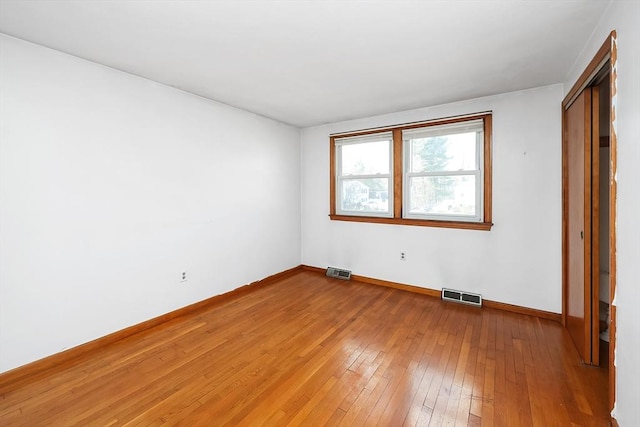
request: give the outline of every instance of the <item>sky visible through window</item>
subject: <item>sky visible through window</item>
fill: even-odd
[[[389,174],[389,148],[390,140],[386,139],[379,141],[346,145],[342,146],[342,175],[365,174]]]
[[[389,139],[379,141],[346,145],[342,146],[342,175],[383,174],[389,174]],[[466,133],[447,135],[441,138],[446,138],[446,161],[443,170],[450,171],[477,169],[476,142],[476,133],[471,131]],[[411,172],[424,172],[429,171],[424,169],[414,156],[412,163]],[[421,143],[427,143],[434,138],[421,138],[413,141],[424,141]]]

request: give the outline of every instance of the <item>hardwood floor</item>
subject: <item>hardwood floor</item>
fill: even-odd
[[[89,426],[125,425],[130,426],[176,425],[203,426],[241,425],[418,426],[462,425],[531,426],[609,425],[607,410],[607,370],[582,366],[565,330],[557,322],[486,308],[481,309],[443,302],[432,297],[379,286],[328,279],[316,272],[302,271],[296,275],[126,339],[96,352],[70,367],[0,395],[0,424],[4,426],[76,425]]]

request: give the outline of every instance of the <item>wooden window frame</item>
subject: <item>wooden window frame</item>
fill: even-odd
[[[336,172],[336,198],[340,197],[341,193],[340,183],[347,180],[358,179],[384,179],[388,180],[387,193],[393,193],[394,189],[394,165],[390,163],[394,158],[394,148],[393,133],[388,131],[381,131],[362,135],[358,135],[358,139],[354,142],[350,143],[346,137],[334,138],[334,147],[337,151],[339,145],[343,149],[352,144],[356,144],[371,142],[379,142],[383,141],[388,144],[386,149],[388,157],[387,165],[389,171],[385,174],[375,173],[377,174],[349,174],[346,176],[341,176],[339,172]],[[393,205],[394,197],[392,196],[388,207],[386,211],[352,211],[346,210],[343,214],[336,205],[336,214],[348,216],[359,214],[369,217],[382,217],[389,218],[394,216],[394,209]],[[336,156],[336,161],[340,160],[340,156]],[[336,164],[337,169],[340,170],[340,165]],[[369,140],[369,136],[374,137]]]
[[[463,229],[489,231],[492,227],[492,112],[486,112],[477,114],[454,117],[373,129],[330,135],[330,211],[329,216],[331,220],[388,224]],[[457,123],[480,119],[484,121],[483,163],[483,222],[403,218],[403,145],[402,130]],[[380,132],[384,130],[391,131],[393,136],[393,217],[362,216],[356,215],[342,215],[336,214],[336,153],[335,140],[341,138],[366,135]]]

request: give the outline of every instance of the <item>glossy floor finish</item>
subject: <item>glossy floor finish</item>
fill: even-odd
[[[143,426],[167,424],[197,426],[247,425],[412,426],[468,425],[525,426],[607,425],[607,370],[582,366],[564,328],[552,321],[485,308],[481,309],[441,301],[432,297],[372,285],[328,279],[318,273],[305,271],[283,280],[129,338],[86,357],[76,365],[0,396],[0,425],[46,425]]]

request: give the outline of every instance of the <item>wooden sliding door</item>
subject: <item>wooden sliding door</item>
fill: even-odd
[[[599,100],[597,87],[589,87],[584,89],[571,105],[564,111],[565,129],[565,202],[564,200],[566,295],[565,304],[566,326],[583,361],[588,364],[599,365],[598,298],[599,265],[598,258],[599,226],[598,222],[599,202],[598,186],[599,182]]]

